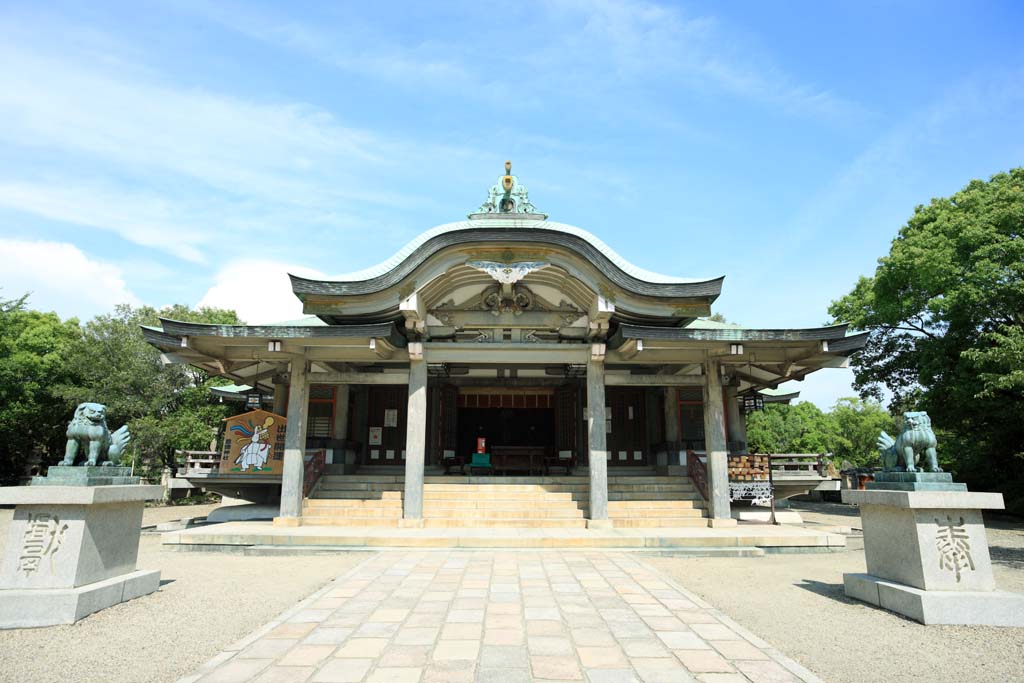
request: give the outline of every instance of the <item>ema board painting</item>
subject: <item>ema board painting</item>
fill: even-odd
[[[287,419],[261,409],[236,416],[227,419],[224,441],[221,455],[220,472],[230,473],[282,474],[284,442]]]

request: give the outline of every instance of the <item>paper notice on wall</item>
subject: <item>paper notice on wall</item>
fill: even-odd
[[[636,460],[642,460],[643,458],[643,452],[641,451],[634,451],[633,454],[633,459]]]
[[[627,451],[619,451],[618,454],[618,459],[621,461],[626,461],[628,456]]]
[[[386,459],[392,460],[395,459],[395,451],[390,449],[386,451]]]
[[[388,428],[393,427],[397,427],[398,423],[398,409],[385,409],[384,416],[384,427]]]
[[[370,445],[382,445],[382,427],[369,427],[369,437],[368,441]]]
[[[370,452],[370,458],[376,460],[376,459],[380,459],[380,451],[377,449],[371,449]]]
[[[634,418],[634,411],[633,406],[628,406],[627,415],[628,413],[628,420],[633,420]]]

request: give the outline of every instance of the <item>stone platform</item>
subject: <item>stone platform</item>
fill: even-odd
[[[874,475],[874,481],[866,483],[866,490],[879,490],[928,491],[946,491],[967,492],[966,484],[952,481],[952,474],[944,472],[879,472]]]
[[[947,591],[923,590],[870,575],[849,573],[844,575],[844,592],[848,596],[888,610],[902,614],[923,624],[970,625],[981,625],[1015,627],[1024,627],[1024,595],[999,590],[985,591]]]
[[[36,476],[32,478],[31,486],[98,486],[121,485],[139,485],[140,477],[131,476],[131,468],[118,466],[63,466],[55,465],[49,467],[46,476]]]
[[[845,536],[793,527],[754,524],[720,528],[697,527],[671,528],[531,528],[400,528],[312,526],[280,527],[268,522],[251,521],[216,524],[165,533],[161,541],[167,549],[203,551],[239,551],[249,548],[360,549],[377,548],[611,549],[700,551],[760,549],[764,551],[823,552],[845,550]]]
[[[72,623],[95,611],[155,591],[159,585],[159,571],[136,571],[136,563],[144,502],[162,496],[162,487],[121,485],[101,486],[67,486],[0,487],[0,504],[16,504],[0,569],[0,628],[36,627]]]

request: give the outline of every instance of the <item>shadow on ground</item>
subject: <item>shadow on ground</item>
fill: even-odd
[[[850,604],[855,604],[858,602],[845,595],[843,583],[828,583],[807,579],[803,579],[800,583],[794,584],[797,587],[822,596],[833,599],[839,602]]]
[[[990,546],[990,555],[993,563],[1012,569],[1024,569],[1024,548],[1016,547]]]

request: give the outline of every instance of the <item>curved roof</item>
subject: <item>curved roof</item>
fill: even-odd
[[[593,234],[574,226],[540,219],[488,216],[441,225],[426,231],[411,241],[386,261],[367,269],[326,280],[313,280],[290,275],[294,292],[298,295],[309,294],[346,295],[374,293],[396,284],[430,256],[447,247],[476,242],[532,242],[567,247],[579,253],[600,268],[609,279],[626,290],[649,296],[678,297],[701,296],[718,297],[724,277],[709,279],[679,278],[646,271],[628,262]]]

